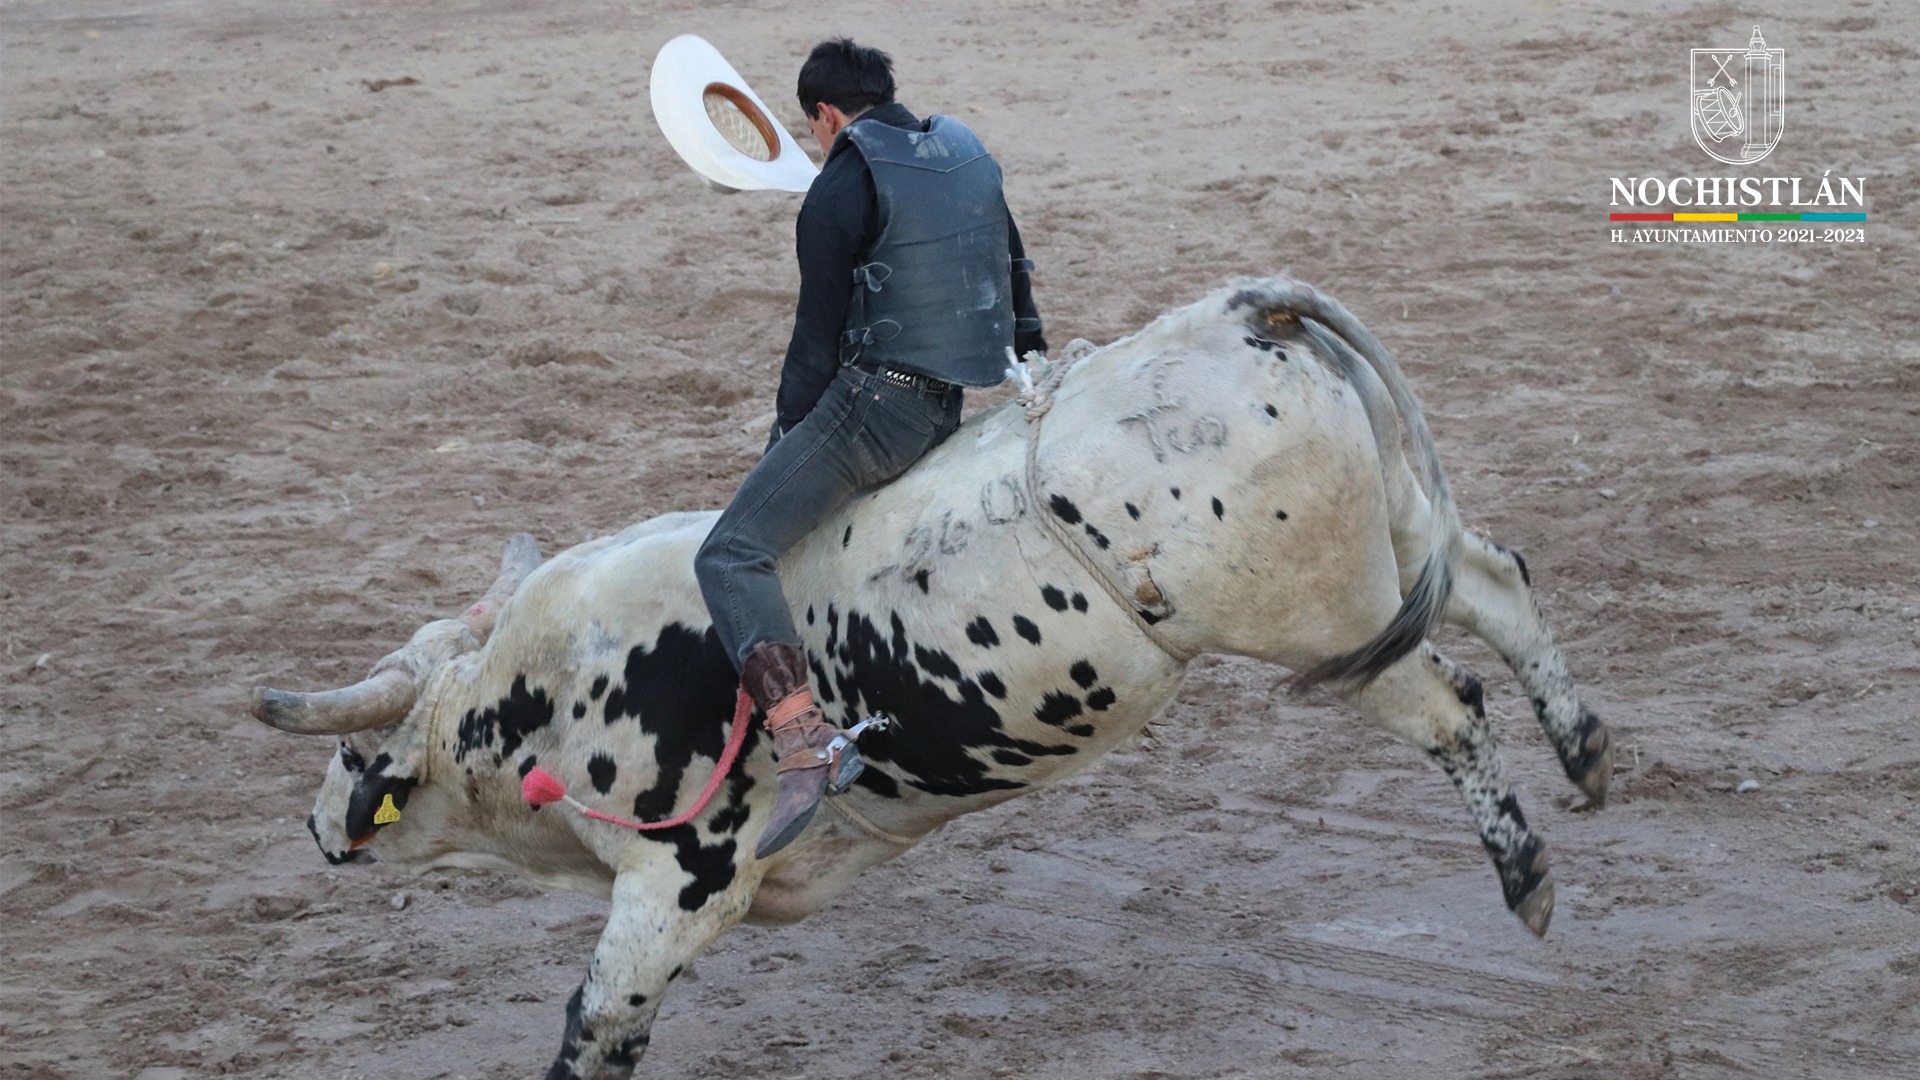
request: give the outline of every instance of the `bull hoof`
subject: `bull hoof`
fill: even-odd
[[[1536,835],[1525,835],[1511,862],[1501,865],[1503,889],[1508,908],[1537,936],[1544,936],[1551,918],[1554,904],[1554,891],[1545,844]]]
[[[1574,758],[1567,763],[1569,777],[1588,799],[1591,810],[1605,807],[1614,764],[1614,753],[1610,732],[1595,714],[1584,710],[1576,736],[1579,748]]]
[[[1538,937],[1544,937],[1552,917],[1555,900],[1554,884],[1549,874],[1541,878],[1538,882],[1512,909],[1515,915]]]

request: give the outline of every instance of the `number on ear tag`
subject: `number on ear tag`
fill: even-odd
[[[386,825],[398,821],[401,816],[400,810],[395,806],[392,793],[383,795],[383,802],[374,815],[373,820],[376,825]]]

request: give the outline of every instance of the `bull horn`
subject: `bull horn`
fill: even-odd
[[[401,668],[386,669],[348,688],[312,693],[287,692],[262,686],[253,690],[250,712],[255,718],[278,729],[297,734],[344,734],[392,723],[404,717],[412,708],[418,692],[411,673]]]
[[[297,693],[256,686],[249,711],[256,718],[280,730],[298,734],[345,734],[400,721],[412,708],[419,694],[414,672],[403,664],[380,671],[353,686],[325,692]],[[523,533],[512,536],[504,547],[499,577],[481,600],[468,609],[459,619],[482,644],[491,633],[500,608],[541,561],[538,543],[531,535]]]
[[[504,548],[499,577],[484,596],[459,617],[483,645],[492,632],[500,607],[515,593],[522,582],[542,561],[537,540],[531,534],[521,533],[510,537]]]

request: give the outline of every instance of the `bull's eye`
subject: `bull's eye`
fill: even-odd
[[[339,745],[339,756],[344,767],[356,773],[365,771],[367,764],[363,756],[343,739]]]

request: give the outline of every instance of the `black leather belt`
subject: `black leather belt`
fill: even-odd
[[[924,394],[939,395],[958,388],[956,384],[937,379],[924,374],[870,364],[856,363],[849,366],[861,371],[881,377],[889,382]]]

